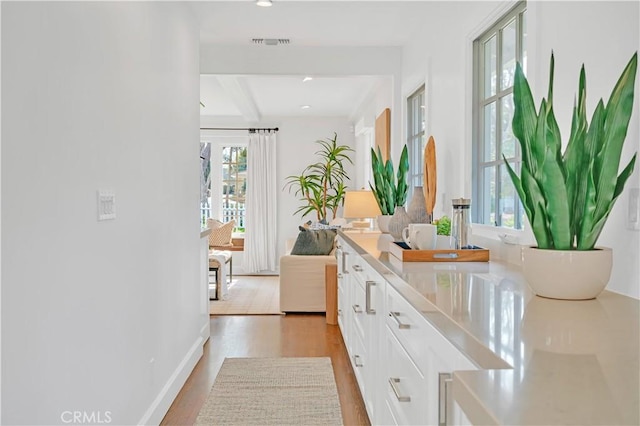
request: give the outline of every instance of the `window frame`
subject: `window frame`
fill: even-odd
[[[502,89],[502,30],[508,27],[511,23],[515,22],[516,39],[515,52],[515,60],[523,64],[526,73],[526,63],[528,47],[523,25],[526,27],[526,14],[527,8],[526,1],[518,3],[496,19],[494,23],[473,40],[473,65],[472,80],[473,88],[472,121],[472,195],[476,208],[472,209],[472,221],[476,224],[503,229],[510,229],[516,231],[521,231],[526,223],[522,206],[515,193],[513,206],[514,224],[513,228],[503,226],[500,212],[502,187],[501,182],[503,175],[506,171],[504,166],[505,162],[501,157],[503,139],[501,118],[503,101],[513,96],[513,85]],[[485,83],[485,52],[483,48],[485,42],[494,37],[496,38],[495,52],[495,71],[496,75],[495,92],[486,97],[484,93]],[[484,107],[495,104],[495,151],[493,160],[484,160],[483,155],[487,141],[484,137],[485,131],[485,122]],[[485,199],[484,177],[485,170],[495,167],[494,200]],[[518,172],[521,161],[521,156],[519,144],[516,139],[514,156],[507,159],[512,167]],[[487,202],[492,202],[495,215],[493,224],[488,223],[489,218],[483,218],[485,211],[491,212],[491,207],[487,207]]]
[[[244,200],[242,203],[243,209],[239,209],[239,202],[237,199],[237,193],[231,194],[225,191],[225,185],[232,181],[234,182],[236,186],[242,182],[239,178],[240,171],[238,166],[239,162],[238,160],[241,150],[249,151],[247,144],[229,144],[228,143],[220,145],[220,167],[222,175],[220,181],[220,216],[225,223],[233,219],[235,222],[234,232],[245,232],[243,231],[238,231],[238,228],[245,229],[246,211],[246,187],[245,192]],[[232,177],[231,172],[226,180],[225,178],[224,171],[225,164],[229,166],[230,172],[234,164],[237,169]],[[232,213],[226,213],[226,209],[230,208],[224,206],[225,202],[234,201],[235,205]],[[225,161],[224,152],[226,148],[230,150],[229,161]],[[236,153],[236,161],[232,161],[234,150]],[[248,164],[245,167],[245,174],[244,185],[246,186],[246,170]],[[242,210],[244,213],[240,213]]]
[[[426,142],[426,85],[422,84],[407,97],[406,102],[406,111],[407,115],[406,126],[406,141],[409,158],[409,169],[407,178],[408,182],[408,201],[409,203],[416,186],[422,186],[424,181],[423,173],[423,155]]]
[[[223,189],[222,154],[224,147],[236,146],[248,148],[248,137],[245,132],[234,135],[228,135],[212,134],[208,131],[201,131],[200,143],[210,143],[210,183],[211,187],[209,192],[211,200],[209,211],[209,217],[223,221]],[[238,231],[239,224],[237,223],[234,229],[234,237],[241,238],[245,235],[243,231]],[[201,215],[205,214],[204,213],[201,205]]]

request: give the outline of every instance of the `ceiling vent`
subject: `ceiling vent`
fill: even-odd
[[[285,45],[290,43],[290,39],[273,39],[269,38],[265,39],[261,38],[256,38],[252,39],[252,44],[263,45],[273,46],[278,45]]]

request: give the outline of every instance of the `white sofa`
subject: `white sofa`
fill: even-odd
[[[285,312],[326,312],[325,287],[325,264],[336,264],[336,259],[333,251],[328,255],[293,255],[289,254],[295,243],[295,239],[286,241],[286,254],[280,258],[280,311]]]

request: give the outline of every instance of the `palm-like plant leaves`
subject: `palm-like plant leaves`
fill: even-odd
[[[318,220],[328,220],[327,212],[330,210],[334,219],[338,208],[342,204],[346,188],[343,181],[350,180],[344,168],[345,161],[354,164],[348,154],[354,150],[347,145],[337,145],[337,134],[334,133],[333,139],[315,141],[321,148],[314,153],[320,157],[322,161],[307,166],[300,175],[292,175],[285,178],[285,188],[289,187],[289,192],[295,188],[295,194],[303,204],[293,214],[301,213],[303,217],[310,213],[315,212]]]
[[[637,152],[618,176],[622,148],[627,132],[632,111],[637,60],[637,53],[632,56],[615,86],[606,105],[600,99],[589,125],[586,118],[586,80],[584,65],[580,72],[577,103],[574,104],[570,137],[564,155],[560,152],[561,140],[552,105],[554,59],[551,55],[548,99],[542,100],[539,112],[536,112],[530,88],[520,65],[516,66],[514,85],[514,103],[513,132],[520,144],[522,155],[520,177],[508,163],[507,169],[524,207],[539,248],[592,250],[615,203],[634,168]]]

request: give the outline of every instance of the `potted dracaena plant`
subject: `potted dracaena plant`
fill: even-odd
[[[381,214],[378,218],[378,226],[383,233],[390,233],[389,225],[394,214],[402,216],[407,198],[408,188],[407,178],[409,167],[408,153],[406,143],[401,153],[397,172],[394,172],[393,162],[390,158],[384,161],[380,148],[376,151],[371,147],[371,161],[374,183],[368,182],[380,209]],[[401,238],[401,234],[391,232],[394,238]]]
[[[560,132],[553,112],[553,88],[554,56],[551,54],[548,98],[542,99],[540,109],[536,111],[530,88],[520,64],[516,66],[513,97],[514,101],[513,134],[519,141],[522,157],[519,176],[507,162],[508,171],[528,218],[538,247],[524,247],[522,255],[524,276],[534,293],[544,297],[579,300],[595,298],[608,284],[612,265],[612,250],[595,246],[607,219],[634,168],[637,152],[632,157],[619,175],[618,173],[622,149],[632,113],[637,60],[637,51],[623,70],[606,104],[600,99],[588,124],[586,112],[586,80],[584,64],[580,72],[577,101],[574,105],[569,140],[562,155]]]
[[[303,217],[311,213],[315,213],[317,220],[326,224],[329,220],[329,213],[331,213],[331,219],[335,219],[338,208],[342,205],[347,187],[344,182],[349,179],[344,167],[346,161],[353,164],[348,152],[353,152],[352,148],[346,145],[338,145],[336,132],[334,138],[315,141],[321,148],[314,153],[320,157],[320,161],[307,166],[300,175],[291,175],[286,178],[285,188],[289,187],[289,192],[294,189],[302,204],[293,214],[302,213]]]

